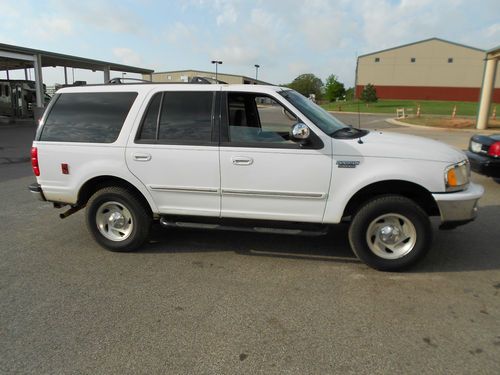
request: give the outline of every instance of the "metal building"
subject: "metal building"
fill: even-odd
[[[215,80],[216,76],[215,72],[195,70],[180,70],[176,71],[156,72],[151,74],[152,80],[154,82],[190,82],[193,77],[206,77]],[[219,72],[217,75],[217,80],[230,84],[261,84],[268,85],[271,83],[240,75],[228,74]],[[149,79],[149,74],[147,75],[143,75],[144,79]]]
[[[480,97],[480,91],[483,79],[484,62],[487,51],[437,38],[429,39],[363,55],[358,57],[356,73],[356,93],[358,97],[366,84],[370,83],[375,86],[378,97],[382,99],[446,100],[461,101],[478,101]],[[493,101],[497,103],[500,102],[500,74],[495,79],[494,86]]]

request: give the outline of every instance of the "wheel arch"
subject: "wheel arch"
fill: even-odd
[[[430,216],[439,216],[439,209],[432,195],[427,189],[420,185],[415,183],[403,180],[385,180],[369,184],[358,191],[350,198],[343,212],[342,218],[350,217],[354,214],[367,202],[382,195],[398,195],[406,197],[412,200],[416,203]]]
[[[86,205],[91,196],[100,189],[113,186],[121,187],[125,188],[134,194],[153,214],[154,210],[154,205],[146,197],[141,190],[131,183],[122,178],[110,175],[100,175],[92,178],[86,181],[79,190],[78,195],[77,204],[81,206]]]

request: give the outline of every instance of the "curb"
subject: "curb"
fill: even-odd
[[[387,115],[387,113],[372,113],[356,112],[338,111],[328,111],[326,112],[337,114],[345,114],[366,115],[383,116]]]
[[[500,133],[500,129],[478,129],[474,128],[470,129],[461,129],[453,128],[437,127],[421,125],[410,124],[403,122],[397,120],[392,118],[388,118],[384,120],[390,124],[414,128],[418,128],[427,130],[432,129],[432,130],[458,132],[469,132],[482,133],[491,134]]]

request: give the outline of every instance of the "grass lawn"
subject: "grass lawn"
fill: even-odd
[[[418,103],[420,106],[422,115],[430,114],[435,115],[451,116],[454,106],[457,106],[456,116],[477,116],[478,102],[462,102],[440,101],[410,100],[380,100],[376,103],[371,103],[367,106],[365,103],[359,102],[359,111],[362,113],[387,113],[396,115],[396,108],[414,109],[407,113],[411,114],[416,114]],[[324,104],[321,106],[325,109],[331,111],[358,112],[358,101],[350,101],[348,102],[340,102]],[[496,110],[500,111],[500,107]]]

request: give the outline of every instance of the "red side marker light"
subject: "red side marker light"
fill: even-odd
[[[33,171],[36,177],[40,175],[40,172],[38,160],[38,154],[37,149],[36,147],[32,147],[31,150],[31,162]]]
[[[62,162],[61,167],[62,174],[69,174],[69,167],[67,163],[63,163]]]

